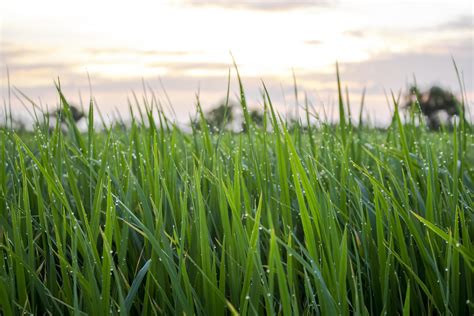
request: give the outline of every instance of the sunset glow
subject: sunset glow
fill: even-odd
[[[225,94],[226,78],[234,55],[252,97],[257,101],[260,78],[290,92],[293,70],[302,89],[327,99],[334,91],[335,61],[341,63],[342,77],[358,98],[358,94],[365,85],[368,89],[370,105],[387,90],[404,88],[415,72],[421,84],[441,83],[455,90],[457,81],[451,61],[452,54],[463,71],[467,90],[473,92],[473,6],[471,1],[423,1],[411,2],[388,1],[384,2],[364,1],[306,1],[300,2],[270,1],[263,5],[256,2],[211,1],[206,3],[199,1],[138,1],[133,3],[112,1],[84,1],[72,4],[51,0],[38,2],[32,1],[3,2],[1,10],[1,36],[0,40],[2,95],[6,96],[8,67],[12,84],[32,98],[54,106],[56,100],[53,81],[59,77],[66,92],[71,92],[74,99],[79,91],[89,92],[87,74],[91,78],[95,97],[104,108],[120,107],[126,105],[126,98],[135,87],[141,87],[141,78],[158,88],[157,79],[161,78],[175,106],[184,118],[193,110],[194,95],[199,89],[208,106],[215,104]],[[385,105],[379,105],[380,111],[386,111]],[[281,89],[276,87],[277,94],[281,96]]]

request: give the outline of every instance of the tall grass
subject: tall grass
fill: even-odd
[[[244,314],[295,315],[440,314],[465,315],[474,313],[474,248],[473,244],[474,136],[465,123],[451,132],[431,133],[410,121],[402,124],[396,100],[392,123],[386,132],[353,126],[339,84],[340,124],[336,127],[322,122],[321,127],[289,128],[274,110],[270,97],[264,86],[265,128],[257,128],[248,114],[244,91],[241,84],[241,103],[247,128],[245,133],[211,133],[202,114],[201,128],[185,134],[146,98],[143,102],[146,110],[135,115],[128,130],[111,127],[103,131],[94,130],[95,108],[90,106],[87,133],[81,133],[72,119],[67,100],[59,91],[69,130],[64,134],[59,123],[53,131],[39,124],[33,133],[20,135],[5,129],[0,132],[0,309],[3,314],[155,314],[197,315]]]

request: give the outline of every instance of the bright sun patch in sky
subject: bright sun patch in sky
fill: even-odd
[[[57,103],[53,82],[59,76],[66,93],[77,99],[78,89],[85,94],[89,91],[87,75],[91,78],[94,96],[105,110],[126,106],[131,89],[140,89],[142,78],[155,88],[160,78],[181,120],[194,110],[194,98],[198,88],[204,104],[212,106],[225,95],[228,71],[232,63],[230,51],[235,58],[249,93],[257,105],[261,79],[268,83],[278,104],[289,103],[292,86],[292,71],[296,73],[298,85],[318,102],[330,103],[335,87],[335,62],[339,60],[343,78],[356,97],[367,86],[369,107],[375,115],[382,117],[388,110],[383,101],[384,89],[403,90],[415,73],[418,82],[428,85],[438,83],[455,90],[457,81],[451,59],[452,54],[462,70],[468,93],[473,94],[473,5],[472,1],[282,1],[133,1],[84,1],[73,3],[55,0],[41,1],[5,1],[0,4],[0,43],[2,95],[5,100],[7,88],[7,66],[12,84],[32,98],[53,106]],[[13,100],[18,111],[22,108]]]

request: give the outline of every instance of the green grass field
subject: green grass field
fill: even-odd
[[[0,314],[64,314],[85,315],[127,314],[216,315],[228,314],[309,315],[414,315],[439,314],[466,315],[474,313],[474,208],[474,135],[462,119],[453,131],[434,133],[407,121],[403,124],[396,104],[391,126],[385,131],[353,126],[341,96],[339,106],[341,124],[289,129],[274,111],[269,95],[265,96],[265,128],[258,128],[250,121],[243,92],[240,99],[248,131],[238,134],[230,132],[211,133],[203,119],[199,129],[187,134],[175,126],[160,112],[149,105],[126,130],[117,127],[99,131],[93,128],[97,116],[91,106],[88,117],[89,128],[86,133],[80,133],[69,114],[66,99],[62,100],[69,127],[67,133],[38,126],[33,133],[18,134],[6,129],[0,131]]]

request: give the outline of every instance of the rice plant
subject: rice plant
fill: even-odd
[[[88,131],[83,133],[76,126],[66,97],[58,90],[68,127],[65,133],[58,122],[52,130],[38,121],[33,133],[17,133],[9,129],[0,130],[0,310],[3,315],[36,314],[104,315],[108,314],[241,315],[381,315],[439,314],[465,315],[474,313],[474,208],[474,135],[463,117],[453,131],[429,132],[424,125],[414,124],[414,118],[403,121],[395,97],[392,123],[385,132],[352,124],[339,84],[339,121],[337,127],[324,121],[319,126],[309,125],[311,113],[306,109],[306,121],[291,129],[275,110],[269,95],[263,85],[264,127],[259,129],[250,119],[243,87],[240,83],[240,102],[247,129],[242,133],[220,130],[217,134],[209,129],[198,100],[199,126],[190,133],[182,131],[149,99],[143,98],[143,111],[133,113],[129,129],[107,126],[102,130],[95,130],[96,110],[91,103],[88,115]]]

